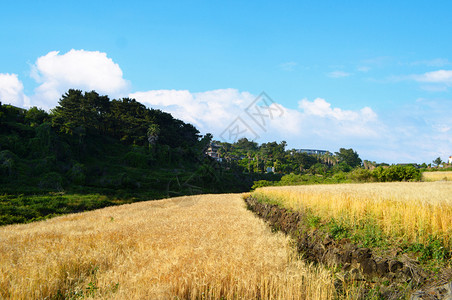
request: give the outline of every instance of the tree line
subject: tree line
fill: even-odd
[[[262,173],[266,172],[267,168],[272,168],[274,172],[287,174],[289,173],[302,174],[306,173],[321,174],[334,173],[340,171],[348,172],[354,168],[362,165],[362,161],[357,152],[352,149],[340,148],[338,152],[333,153],[327,152],[321,155],[309,154],[304,152],[300,152],[295,149],[286,149],[287,143],[283,141],[279,143],[275,142],[270,142],[259,144],[246,138],[242,138],[233,143],[214,141],[214,144],[220,146],[218,152],[220,156],[224,160],[226,164],[239,166],[244,172],[253,173]]]

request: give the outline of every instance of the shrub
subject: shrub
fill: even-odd
[[[39,185],[40,188],[48,188],[60,191],[61,189],[62,191],[63,183],[63,179],[61,175],[59,173],[55,172],[50,172],[43,175],[38,185]]]
[[[260,180],[258,181],[254,181],[254,183],[251,188],[253,190],[254,190],[261,187],[271,186],[275,184],[271,181],[265,180]]]
[[[84,171],[84,167],[83,165],[79,163],[75,163],[72,167],[68,172],[67,175],[69,179],[71,179],[72,182],[79,185],[84,185],[85,183],[86,176]]]
[[[385,182],[394,181],[411,181],[416,180],[416,181],[421,179],[421,172],[411,165],[405,166],[397,165],[393,165],[388,167],[377,167],[372,173],[374,177],[377,181]]]
[[[370,170],[359,168],[357,168],[351,172],[348,176],[351,180],[361,182],[366,182],[373,181],[373,178],[372,173]]]
[[[16,173],[16,166],[18,157],[12,152],[8,150],[5,150],[0,152],[0,174],[2,177],[5,176],[11,177],[12,176]]]
[[[347,178],[347,177],[346,173],[345,173],[341,171],[338,171],[340,172],[334,174],[332,177],[333,180],[339,182],[345,181]]]
[[[289,185],[298,184],[307,180],[302,176],[304,175],[298,175],[291,173],[292,174],[285,175],[281,178],[280,183],[281,181],[281,185]]]
[[[146,155],[138,152],[132,151],[130,151],[125,155],[123,159],[126,164],[131,167],[139,167],[144,168],[142,167],[147,167],[148,163],[148,159],[147,159]]]

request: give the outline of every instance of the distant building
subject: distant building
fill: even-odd
[[[220,162],[222,162],[223,159],[221,158],[219,153],[218,152],[218,151],[221,146],[217,145],[213,143],[211,143],[207,149],[205,153],[207,155],[216,160]]]
[[[309,149],[296,149],[294,150],[298,153],[304,153],[314,155],[324,155],[331,152],[325,150]]]

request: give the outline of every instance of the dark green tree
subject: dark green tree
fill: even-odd
[[[433,161],[433,162],[437,167],[443,163],[441,158],[439,157],[438,157],[434,160]]]
[[[26,123],[30,124],[31,127],[35,127],[45,122],[49,119],[49,114],[45,111],[34,106],[27,110],[25,114],[25,119]]]
[[[349,149],[341,148],[340,147],[339,152],[335,152],[336,156],[339,158],[339,162],[344,162],[353,168],[361,165],[362,161],[359,157],[358,153],[351,148]]]
[[[98,131],[102,129],[104,125],[106,115],[108,111],[109,98],[105,96],[100,97],[97,93],[93,91],[88,93],[82,94],[82,91],[78,90],[70,89],[67,93],[62,96],[57,107],[51,111],[52,115],[52,124],[62,132],[70,134],[74,134],[76,130],[78,132],[89,130],[94,131]]]
[[[255,151],[258,149],[258,145],[256,142],[252,141],[250,141],[246,138],[242,138],[238,140],[233,144],[233,147],[247,151]]]

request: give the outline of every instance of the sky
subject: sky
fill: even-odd
[[[202,134],[212,133],[216,140],[232,142],[243,136],[261,143],[273,141],[287,141],[287,148],[321,149],[335,152],[342,148],[353,148],[364,160],[392,163],[431,163],[437,156],[445,160],[452,154],[452,39],[450,34],[452,1],[239,1],[18,1],[2,1],[0,12],[0,96],[1,103],[27,108],[34,106],[49,110],[57,106],[60,98],[70,88],[88,91],[94,90],[113,99],[131,97],[151,108],[160,109],[196,126]]]

